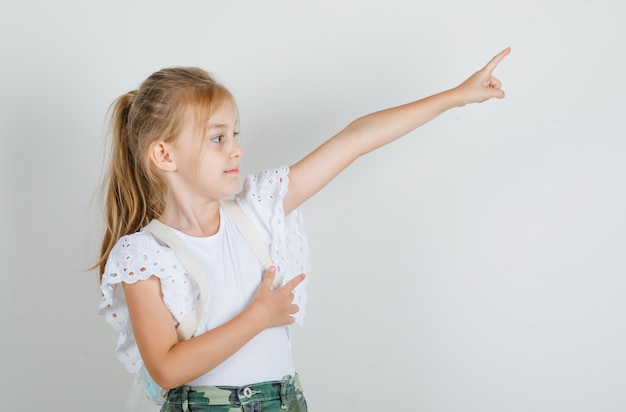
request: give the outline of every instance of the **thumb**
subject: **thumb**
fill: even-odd
[[[271,286],[276,276],[276,270],[275,266],[270,266],[266,271],[262,283],[269,289]]]

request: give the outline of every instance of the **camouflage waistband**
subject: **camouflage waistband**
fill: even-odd
[[[209,405],[238,406],[253,402],[265,402],[273,400],[280,400],[284,401],[287,397],[302,396],[302,388],[297,374],[294,376],[285,376],[283,380],[258,383],[241,387],[225,386],[182,386],[169,390],[166,398],[168,403],[172,405],[193,404],[198,406],[203,405]]]

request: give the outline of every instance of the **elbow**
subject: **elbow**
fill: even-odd
[[[148,373],[152,379],[157,385],[166,390],[172,389],[182,385],[185,383],[182,379],[178,378],[173,374],[171,369],[160,367],[149,368],[146,366]]]
[[[344,128],[337,136],[338,137],[337,141],[342,149],[342,152],[349,153],[351,158],[349,163],[366,154],[374,150],[369,145],[367,136],[364,129],[359,124],[359,119],[357,119]]]
[[[195,365],[188,365],[186,366],[179,361],[172,359],[173,360],[158,363],[154,365],[146,366],[146,369],[152,379],[157,385],[166,390],[173,389],[186,384],[188,382],[200,376],[204,373],[209,372],[202,368],[198,369]]]
[[[184,383],[178,384],[174,383],[171,379],[159,380],[153,378],[154,382],[161,388],[166,391],[176,388],[180,386],[184,385]]]

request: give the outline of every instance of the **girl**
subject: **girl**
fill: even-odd
[[[231,219],[220,206],[220,200],[237,192],[242,151],[237,142],[238,117],[235,99],[225,87],[215,82],[206,72],[196,68],[167,68],[153,74],[136,90],[119,97],[114,106],[112,155],[107,176],[106,227],[99,262],[103,298],[99,311],[119,333],[117,356],[130,372],[138,372],[143,366],[158,385],[169,390],[161,411],[203,410],[220,411],[306,411],[306,404],[292,358],[287,325],[302,319],[305,300],[305,273],[308,268],[308,247],[297,208],[360,156],[401,137],[449,109],[504,96],[500,82],[492,74],[499,62],[511,51],[506,48],[459,86],[423,99],[360,117],[294,165],[248,176],[235,199],[255,225],[269,249],[275,266],[265,271]],[[168,226],[201,263],[211,286],[206,302],[198,301],[199,289],[170,248],[143,228],[154,218]],[[176,328],[199,302],[203,302],[202,317],[192,338],[179,341]],[[272,287],[277,270],[284,278],[281,287]]]

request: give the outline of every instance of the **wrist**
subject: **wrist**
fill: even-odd
[[[445,101],[446,100],[448,104],[449,108],[457,108],[462,107],[473,102],[466,95],[461,87],[459,86],[450,89],[443,92],[446,97]]]
[[[260,332],[268,327],[269,321],[266,310],[264,310],[263,306],[257,302],[253,301],[250,305],[247,306],[241,314],[251,326],[256,329]]]

